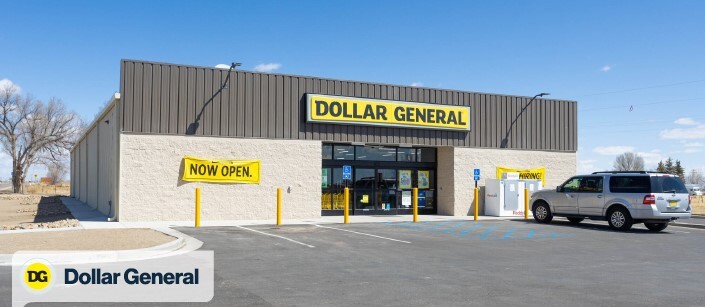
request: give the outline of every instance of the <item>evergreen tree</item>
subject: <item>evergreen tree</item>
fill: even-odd
[[[663,161],[659,161],[658,164],[656,171],[662,173],[667,173],[667,171],[664,165]]]
[[[685,181],[685,171],[681,164],[679,160],[676,160],[675,166],[673,168],[673,172],[672,174],[676,175],[683,181]]]
[[[665,172],[669,174],[674,174],[674,167],[673,162],[671,157],[669,157],[666,161],[664,165],[665,167]]]

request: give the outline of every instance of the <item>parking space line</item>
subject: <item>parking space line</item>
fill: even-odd
[[[261,234],[278,238],[282,239],[301,245],[311,248],[315,248],[315,246],[311,245],[301,242],[288,238],[281,236],[263,232],[254,229],[248,228],[242,226],[238,226],[236,225],[235,227],[243,229]]]
[[[703,231],[705,231],[705,229],[701,228],[698,228],[686,226],[683,225],[699,225],[697,224],[692,224],[680,223],[678,224],[670,224],[670,226],[684,228],[693,229]]]
[[[689,232],[684,231],[672,230],[667,230],[665,231],[670,232],[685,233],[691,233]]]
[[[319,225],[314,225],[321,228],[337,230],[347,232],[363,235],[393,241],[410,244],[412,242],[385,237],[380,236],[376,235],[359,232],[350,230],[337,228]]]
[[[461,237],[465,236],[466,234],[471,232],[480,227],[482,225],[478,223],[467,229],[461,232],[459,235]]]

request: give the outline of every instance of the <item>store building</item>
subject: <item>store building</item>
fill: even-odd
[[[410,189],[419,188],[420,213],[463,216],[471,214],[474,187],[473,168],[481,169],[480,188],[485,180],[495,178],[497,166],[524,169],[545,167],[545,186],[554,187],[576,173],[577,103],[572,101],[512,96],[244,71],[127,60],[121,62],[120,89],[71,151],[71,195],[113,218],[122,221],[180,221],[193,219],[195,187],[202,188],[202,219],[207,220],[262,220],[275,218],[276,188],[284,188],[284,217],[301,219],[342,214],[342,191],[345,186],[351,188],[351,214],[410,214]],[[253,168],[246,166],[214,168],[214,177],[243,176],[249,183],[235,183],[194,179],[208,176],[208,166],[195,164],[190,157],[209,162],[217,159],[250,161]],[[350,168],[350,180],[344,180],[346,167]]]

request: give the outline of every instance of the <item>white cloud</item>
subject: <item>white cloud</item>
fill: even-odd
[[[661,154],[659,150],[653,150],[650,152],[637,152],[637,154],[643,158],[644,158],[645,166],[647,169],[651,168],[655,168],[657,163],[660,161],[664,160],[668,158]]]
[[[626,152],[630,152],[634,151],[634,147],[630,146],[598,146],[593,149],[593,153],[594,152],[601,155],[618,155]]]
[[[690,126],[694,126],[699,125],[699,123],[691,118],[687,117],[682,117],[684,118],[679,118],[673,122],[676,124]]]
[[[414,82],[409,86],[415,87],[419,87],[423,86],[423,83],[419,82]]]
[[[279,69],[282,65],[279,63],[266,63],[264,64],[259,64],[254,67],[254,70],[260,72],[272,72]]]
[[[578,174],[582,174],[591,173],[595,171],[598,171],[596,165],[594,164],[598,161],[594,160],[579,160],[577,164],[577,172]]]
[[[603,72],[609,72],[612,68],[612,66],[610,65],[606,65],[602,67],[601,70]]]
[[[663,139],[705,139],[705,125],[701,124],[699,125],[687,128],[678,128],[662,130],[659,135]]]
[[[215,65],[215,68],[224,69],[229,69],[230,67],[230,65],[226,64],[219,64]]]
[[[705,147],[705,144],[697,142],[688,142],[683,144],[684,147],[690,148]]]
[[[5,89],[7,85],[8,86],[13,86],[17,89],[16,90],[18,94],[21,90],[21,89],[18,85],[14,84],[11,80],[4,78],[5,79],[0,79],[0,89]]]
[[[701,148],[687,148],[682,152],[687,153],[697,153],[705,151]]]

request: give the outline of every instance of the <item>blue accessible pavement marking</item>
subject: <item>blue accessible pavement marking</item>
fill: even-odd
[[[475,222],[458,222],[452,225],[450,221],[435,223],[427,222],[413,223],[408,221],[406,222],[386,222],[386,225],[406,228],[446,234],[461,238],[471,238],[483,240],[511,240],[534,239],[551,239],[573,237],[573,234],[560,234],[553,232],[543,231],[522,227],[504,227],[496,225],[485,225]],[[451,224],[448,228],[444,226]]]

